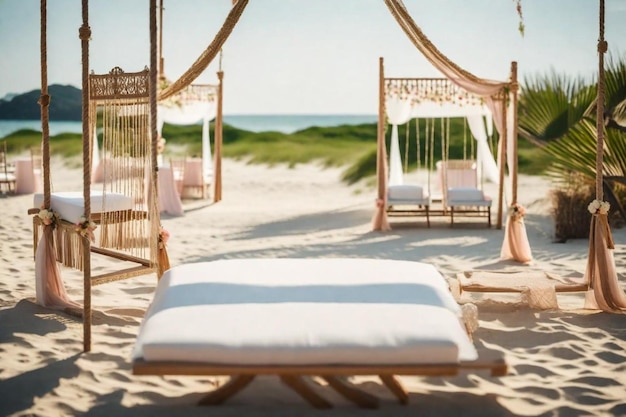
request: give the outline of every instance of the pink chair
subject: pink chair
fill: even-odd
[[[6,141],[2,141],[2,147],[0,147],[0,192],[6,187],[7,188],[6,192],[11,194],[16,192],[16,184],[15,167],[9,164],[7,157],[7,152]]]
[[[185,165],[184,177],[182,187],[182,195],[186,198],[194,198],[207,199],[209,196],[209,188],[211,184],[210,179],[206,178],[203,172],[202,163],[202,159],[198,158],[191,159],[187,159]]]

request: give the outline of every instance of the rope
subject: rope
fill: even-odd
[[[416,118],[416,154],[417,168],[418,172],[420,171],[421,167],[421,148],[420,139],[419,122],[419,118]]]
[[[599,55],[598,88],[598,92],[596,121],[597,133],[596,180],[596,199],[603,200],[603,154],[604,128],[603,124],[604,116],[604,95],[605,85],[604,62],[604,55],[608,49],[608,45],[604,38],[604,28],[605,4],[604,0],[600,0],[599,29],[598,51]]]
[[[434,66],[440,68],[440,63],[444,63],[445,67],[454,72],[457,78],[470,80],[475,83],[480,83],[484,87],[489,86],[494,88],[492,94],[502,89],[507,83],[498,82],[482,79],[472,74],[455,64],[436,48],[415,23],[409,14],[401,0],[384,0],[387,6],[394,17],[411,41]],[[450,78],[452,82],[456,83],[454,79]]]
[[[163,73],[157,70],[157,60],[163,61],[162,57],[158,57],[159,51],[162,50],[162,39],[157,39],[157,7],[156,0],[150,0],[150,60],[149,87],[150,141],[149,152],[150,150],[151,183],[152,191],[149,195],[147,203],[149,212],[152,218],[149,225],[150,229],[149,233],[150,243],[149,247],[150,255],[150,261],[157,266],[157,277],[160,279],[162,271],[169,268],[169,262],[165,246],[159,249],[159,244],[161,229],[159,202],[158,171],[157,150],[158,143],[157,118],[157,99],[158,77]],[[163,0],[160,0],[161,15],[162,17]],[[163,257],[158,255],[162,253]],[[163,31],[159,31],[161,35]]]
[[[41,108],[42,138],[42,165],[44,189],[44,208],[49,209],[51,204],[50,175],[50,160],[49,137],[49,111],[50,97],[48,94],[47,69],[47,0],[41,0],[40,5],[41,26],[40,33],[41,81],[41,95],[39,100],[39,104]],[[34,165],[32,168],[35,169]]]
[[[408,169],[409,149],[410,131],[409,126],[410,128],[410,119],[405,127],[405,147],[404,168],[404,172],[408,174]]]
[[[159,93],[158,101],[164,100],[174,95],[192,83],[207,67],[221,50],[223,45],[232,32],[247,4],[249,0],[238,0],[233,6],[224,23],[211,43],[187,71],[174,82]]]

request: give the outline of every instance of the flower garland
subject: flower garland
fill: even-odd
[[[602,201],[597,199],[595,199],[588,205],[588,209],[590,213],[594,215],[596,214],[600,214],[607,215],[609,211],[610,207],[610,203],[606,201]]]
[[[522,4],[522,0],[513,0],[516,4],[516,11],[519,17],[518,30],[522,37],[524,36],[525,32],[525,26],[523,17]]]
[[[43,225],[48,226],[52,226],[54,229],[60,220],[60,215],[52,210],[48,210],[43,207],[37,214],[37,216],[40,220]]]
[[[513,203],[509,208],[508,213],[509,211],[509,216],[511,217],[516,221],[522,221],[526,213],[526,209],[519,203]]]
[[[95,238],[94,231],[97,227],[97,226],[93,221],[89,220],[83,215],[76,224],[75,230],[83,237],[87,237],[93,242],[95,242]]]
[[[161,227],[158,238],[158,248],[161,249],[165,248],[166,244],[170,237],[170,233],[165,229]]]

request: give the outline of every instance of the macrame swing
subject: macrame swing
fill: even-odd
[[[46,46],[47,14],[47,0],[41,0],[41,50],[42,92],[41,99],[44,188],[42,208],[28,210],[33,215],[36,263],[37,301],[44,306],[59,309],[75,309],[81,306],[67,297],[57,261],[83,271],[84,295],[82,310],[85,352],[91,349],[91,286],[151,273],[159,275],[169,267],[165,245],[161,240],[159,211],[157,207],[156,138],[155,132],[156,108],[156,72],[146,69],[137,73],[125,73],[119,68],[114,68],[109,74],[101,75],[89,74],[89,42],[91,31],[88,22],[88,0],[82,0],[82,25],[79,30],[82,52],[83,193],[67,192],[51,193],[48,109],[50,99],[47,93],[47,50]],[[99,110],[101,112],[104,158],[104,181],[100,191],[91,188],[93,140]],[[92,276],[92,254],[104,255],[123,262],[118,269]],[[37,244],[39,228],[44,229],[41,241]]]
[[[76,312],[81,306],[67,297],[57,260],[71,267],[82,269],[84,298],[82,307],[84,351],[91,351],[91,286],[98,284],[155,272],[160,276],[169,265],[165,244],[166,236],[161,230],[158,206],[157,147],[157,29],[156,0],[150,0],[150,68],[136,73],[125,73],[117,66],[108,74],[101,75],[89,74],[89,41],[91,34],[88,18],[88,0],[82,0],[82,25],[79,30],[82,54],[83,193],[51,193],[48,107],[50,102],[47,81],[47,1],[41,0],[41,105],[44,193],[38,208],[29,210],[29,214],[33,214],[37,300],[42,306]],[[235,4],[215,39],[192,67],[178,80],[160,93],[159,100],[171,97],[189,85],[213,59],[230,33],[248,1],[240,0]],[[92,166],[97,116],[99,110],[102,115],[104,166],[104,180],[100,191],[91,190]],[[137,264],[129,268],[122,268],[96,276],[91,275],[91,253],[108,256],[123,262]],[[221,152],[221,143],[216,143],[216,153]],[[43,229],[42,240],[38,240],[39,228]],[[216,196],[221,193],[216,182]],[[221,168],[216,166],[216,178]],[[216,120],[221,124],[221,113]]]

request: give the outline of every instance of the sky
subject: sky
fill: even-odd
[[[383,56],[386,77],[441,77],[409,40],[381,0],[250,0],[243,14],[223,48],[222,67],[224,74],[224,114],[376,114],[378,107],[378,60]],[[459,66],[481,78],[508,81],[512,61],[518,62],[519,81],[553,73],[592,80],[598,69],[597,41],[599,27],[598,0],[522,0],[524,37],[518,31],[519,18],[513,0],[404,0],[405,5],[418,26],[440,51]],[[97,73],[106,73],[117,66],[128,72],[139,71],[149,64],[149,0],[90,0],[89,21],[92,33],[90,44],[90,69]],[[40,2],[36,0],[0,0],[0,97],[13,93],[24,93],[41,87],[40,54]],[[211,42],[230,10],[232,0],[164,0],[163,49],[166,76],[174,81],[190,66]],[[81,54],[78,30],[82,23],[80,0],[48,0],[48,84],[81,85]],[[626,58],[626,0],[606,0],[605,36],[612,58]],[[198,83],[217,83],[218,59],[197,79]]]

